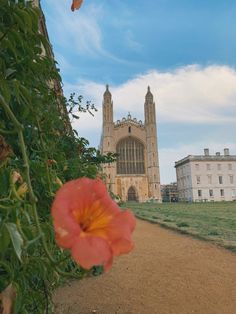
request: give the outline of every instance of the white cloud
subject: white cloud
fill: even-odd
[[[55,0],[48,0],[47,4],[50,8],[51,15],[47,15],[47,23],[50,33],[52,33],[54,42],[63,49],[65,53],[72,51],[79,57],[82,55],[89,55],[95,58],[101,56],[123,64],[129,63],[130,62],[117,57],[104,48],[102,32],[100,26],[101,22],[104,18],[104,9],[101,3],[94,3],[83,5],[79,11],[71,12],[68,7],[68,3],[66,4],[59,0],[55,6]]]
[[[136,40],[134,35],[132,31],[131,30],[127,30],[125,33],[125,37],[126,45],[132,50],[138,52],[142,49],[142,47],[141,43]]]
[[[162,122],[176,122],[209,123],[223,123],[236,121],[236,71],[228,66],[220,66],[214,65],[205,67],[201,67],[196,65],[191,65],[167,72],[160,72],[156,70],[152,70],[145,74],[140,75],[118,86],[111,86],[110,90],[112,94],[114,105],[115,116],[119,113],[126,113],[129,111],[139,118],[143,116],[143,108],[144,100],[148,85],[150,85],[156,104],[156,108],[158,120]],[[97,104],[101,104],[105,86],[95,82],[83,81],[79,83],[79,88],[85,95],[90,97]],[[71,84],[70,88],[78,89],[77,85],[73,86]],[[231,114],[234,109],[234,115]],[[227,110],[231,111],[230,115]]]
[[[179,126],[183,129],[185,123],[189,129],[189,124],[200,126],[196,130],[199,134],[199,142],[191,142],[191,135],[186,128],[186,133],[180,143],[171,144],[165,143],[165,148],[159,146],[161,177],[161,182],[164,183],[175,181],[175,175],[174,162],[190,154],[202,154],[203,148],[207,147],[211,149],[214,154],[217,151],[222,151],[224,147],[229,147],[233,155],[236,154],[236,143],[231,142],[227,143],[227,139],[224,134],[220,139],[218,134],[205,134],[201,129],[200,124],[209,125],[218,125],[224,128],[228,123],[232,125],[232,132],[236,132],[233,126],[236,121],[236,71],[230,67],[213,65],[205,67],[194,65],[180,68],[167,72],[160,72],[152,70],[145,74],[140,75],[120,85],[110,87],[114,103],[115,119],[120,119],[130,111],[133,116],[139,119],[143,119],[143,108],[144,100],[148,85],[150,85],[155,98],[158,123],[175,123],[175,129]],[[105,85],[90,81],[81,81],[74,85],[65,84],[65,90],[67,94],[71,91],[79,90],[86,100],[92,100],[99,110],[94,119],[85,114],[74,125],[78,130],[81,136],[88,138],[92,146],[98,146],[102,129],[102,102]],[[169,147],[166,145],[173,145]]]
[[[66,4],[61,1],[57,1],[56,6],[54,0],[48,0],[48,5],[54,8],[49,11],[54,13],[53,15],[47,16],[47,21],[50,27],[51,32],[54,34],[54,39],[59,45],[70,48],[71,50],[75,50],[79,53],[94,54],[102,50],[101,35],[99,24],[99,19],[102,18],[102,9],[100,5],[89,5],[85,6],[79,11],[74,13],[70,11],[68,7],[68,3]]]

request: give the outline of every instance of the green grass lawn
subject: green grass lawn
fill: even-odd
[[[130,202],[125,204],[125,207],[131,208],[137,217],[147,220],[153,223],[157,223],[185,233],[193,235],[203,239],[209,240],[232,250],[236,252],[236,202],[226,202],[204,203],[164,203],[160,204],[156,203],[132,203]]]

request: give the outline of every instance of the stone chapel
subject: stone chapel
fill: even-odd
[[[112,96],[107,84],[106,90],[103,96],[103,126],[100,147],[102,153],[115,152],[118,154],[116,162],[103,165],[103,172],[105,175],[107,188],[112,192],[120,197],[122,201],[133,201],[144,202],[151,199],[161,202],[160,181],[158,150],[155,105],[152,94],[149,86],[145,97],[144,112],[145,122],[139,121],[135,118],[132,118],[130,113],[125,117],[115,122],[113,120],[113,105]]]

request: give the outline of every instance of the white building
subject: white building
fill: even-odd
[[[175,164],[179,197],[179,201],[229,201],[236,200],[236,155],[229,155],[229,148],[224,148],[224,155],[221,155],[219,151],[214,155],[209,155],[209,149],[204,149],[204,155],[190,155],[174,163]]]

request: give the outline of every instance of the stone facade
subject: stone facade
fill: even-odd
[[[143,202],[151,198],[161,202],[159,165],[158,155],[157,136],[156,122],[155,105],[152,94],[149,87],[145,98],[144,108],[145,118],[145,124],[128,114],[127,118],[123,118],[115,122],[113,120],[113,105],[112,96],[107,85],[103,98],[103,127],[100,148],[102,153],[115,152],[118,154],[116,162],[103,165],[103,172],[106,178],[106,183],[109,190],[120,197],[123,201],[132,200]]]
[[[209,149],[204,149],[204,155],[196,156],[190,155],[181,160],[176,162],[175,164],[179,197],[179,201],[229,201],[236,200],[236,155],[229,155],[229,149],[225,148],[223,156],[218,152],[214,155],[209,155]]]
[[[52,81],[48,81],[48,84],[50,88],[54,89],[55,92],[57,96],[58,110],[64,122],[65,127],[64,132],[68,134],[73,135],[72,127],[69,118],[65,103],[64,104],[63,97],[63,91],[59,79],[55,79]],[[44,35],[47,40],[49,44],[46,51],[44,46],[43,45],[41,46],[42,50],[42,54],[43,56],[47,56],[54,60],[55,60],[52,47],[50,42],[46,25],[45,17],[41,7],[40,0],[32,0],[32,5],[40,10],[39,27],[39,32]]]

